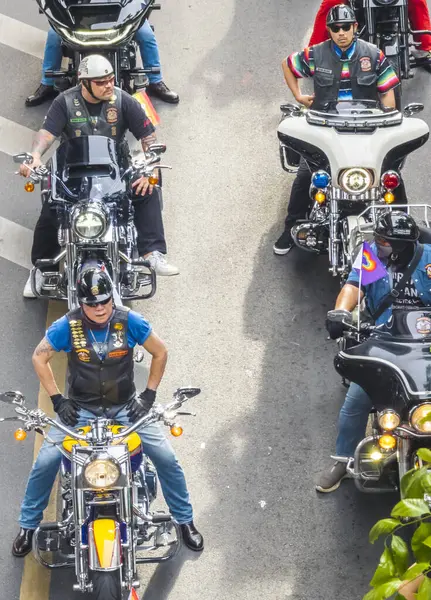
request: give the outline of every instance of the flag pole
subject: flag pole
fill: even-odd
[[[363,266],[364,244],[365,243],[362,243],[361,252],[361,267],[359,273],[359,278],[358,299],[358,316],[357,320],[358,326],[358,338],[359,340],[360,324],[360,315],[361,295],[361,291]]]

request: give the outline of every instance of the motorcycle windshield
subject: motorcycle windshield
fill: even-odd
[[[336,360],[336,368],[345,376],[365,389],[372,398],[375,407],[387,406],[395,400],[395,390],[401,391],[407,404],[416,403],[420,400],[431,398],[431,307],[413,310],[405,309],[394,310],[393,315],[387,324],[379,327],[365,342],[339,353]]]
[[[360,101],[341,101],[328,103],[323,110],[316,110],[310,109],[307,113],[307,120],[309,124],[349,130],[354,129],[373,130],[379,127],[386,127],[400,124],[403,118],[402,114],[395,109],[383,109],[376,101],[366,100]]]
[[[84,2],[77,0],[38,0],[39,5],[48,18],[53,20],[57,25],[61,25],[73,30],[98,30],[109,29],[123,25],[138,18],[143,18],[151,7],[153,0],[87,0]]]
[[[98,199],[113,200],[117,195],[126,193],[126,184],[121,179],[121,174],[116,151],[116,144],[112,139],[101,136],[85,136],[66,141],[58,148],[52,159],[52,194],[54,199],[66,199],[70,201],[78,201],[84,199]]]

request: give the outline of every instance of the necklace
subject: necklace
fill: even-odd
[[[107,342],[110,331],[110,328],[108,323],[107,331],[103,342],[97,342],[97,341],[92,330],[90,328],[89,330],[91,335],[93,339],[93,346],[100,360],[103,361],[106,355],[107,351],[107,346],[108,346]]]

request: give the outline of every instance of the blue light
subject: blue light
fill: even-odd
[[[327,187],[329,185],[330,179],[330,175],[326,172],[322,170],[321,170],[314,173],[312,178],[312,182],[313,186],[319,189],[323,189]]]

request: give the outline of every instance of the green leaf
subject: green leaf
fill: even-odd
[[[416,499],[406,499],[398,502],[394,508],[391,513],[391,517],[395,518],[400,517],[419,517],[426,514],[431,514],[431,512],[427,504],[424,500]]]
[[[413,498],[418,498],[423,499],[424,491],[423,480],[424,476],[428,474],[428,467],[425,466],[419,469],[412,469],[405,474],[402,479],[401,484],[401,494],[402,498],[406,499]]]
[[[393,559],[391,550],[386,547],[380,558],[379,564],[374,574],[370,584],[373,587],[379,586],[386,583],[394,578],[396,574],[396,567]]]
[[[393,534],[391,544],[392,556],[395,564],[396,570],[397,575],[401,576],[405,572],[408,567],[409,563],[409,550],[407,545],[405,541],[399,536]]]
[[[426,570],[429,569],[429,563],[417,563],[413,565],[401,576],[402,580],[406,581],[410,581],[416,578]]]
[[[431,548],[431,536],[430,536],[426,538],[422,543],[427,546]]]
[[[414,533],[412,537],[411,543],[411,547],[418,563],[431,563],[431,548],[423,544],[426,539],[431,536],[431,523],[427,522],[422,522],[419,526]]]
[[[431,580],[427,577],[425,577],[418,591],[418,593],[416,597],[416,600],[430,600],[431,596]]]
[[[398,589],[401,584],[402,584],[402,580],[395,578],[383,584],[370,591],[364,596],[363,600],[384,600],[391,597]]]
[[[422,448],[417,451],[417,456],[422,459],[422,460],[427,462],[431,462],[431,450],[427,448]]]
[[[379,537],[383,535],[390,534],[394,529],[400,525],[400,521],[394,519],[389,518],[380,520],[374,525],[370,531],[369,536],[370,543],[374,543]]]

